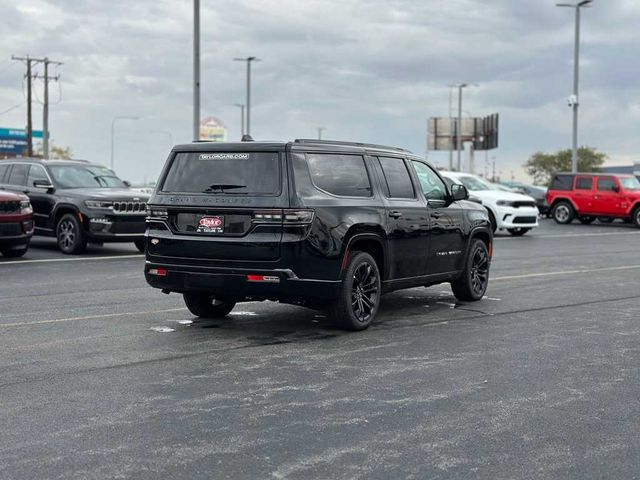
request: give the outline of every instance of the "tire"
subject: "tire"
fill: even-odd
[[[488,250],[486,245],[482,240],[476,239],[472,241],[466,262],[465,268],[460,277],[451,283],[452,291],[457,299],[463,301],[479,301],[484,295],[488,286],[489,279],[490,261]]]
[[[571,223],[574,219],[576,214],[571,204],[565,201],[561,201],[554,205],[552,212],[552,216],[557,224],[567,224]]]
[[[360,331],[369,327],[377,314],[380,303],[381,291],[381,281],[378,267],[372,256],[364,252],[352,251],[349,264],[344,274],[340,287],[338,297],[330,306],[329,311],[339,328],[350,331]]]
[[[635,208],[632,215],[632,220],[636,227],[640,228],[640,206],[639,206]]]
[[[28,250],[29,244],[22,246],[19,248],[4,248],[0,250],[3,256],[9,258],[13,258],[22,257]]]
[[[141,253],[145,253],[146,249],[146,242],[143,238],[143,240],[135,240],[134,242],[135,246]]]
[[[532,229],[528,228],[518,227],[520,228],[515,228],[507,229],[508,232],[513,236],[522,236],[524,235]]]
[[[202,293],[193,292],[191,293],[184,293],[183,296],[186,306],[193,315],[204,318],[219,319],[227,316],[235,306],[236,302],[227,300],[216,300],[213,295]]]
[[[609,224],[613,222],[615,218],[611,217],[601,216],[597,218],[599,222],[605,224]]]
[[[497,222],[495,217],[493,213],[490,209],[487,208],[488,213],[491,227],[493,233],[495,233],[497,230]]]
[[[579,219],[580,223],[584,225],[588,225],[594,222],[595,221],[595,217],[580,217]]]
[[[82,225],[75,214],[64,214],[59,220],[56,226],[56,236],[58,246],[63,253],[68,254],[77,254],[83,252],[86,248],[87,240]]]

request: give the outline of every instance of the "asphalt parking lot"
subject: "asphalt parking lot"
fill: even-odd
[[[195,321],[177,295],[165,295],[147,286],[142,275],[143,259],[132,245],[98,247],[79,257],[62,256],[50,240],[36,240],[24,259],[0,259],[0,479],[182,478],[342,478],[346,479],[433,478],[637,478],[640,471],[640,307],[640,259],[638,253],[640,230],[626,225],[559,226],[546,219],[538,230],[522,238],[500,237],[496,240],[490,287],[484,300],[474,304],[457,303],[446,285],[408,290],[386,296],[378,321],[364,333],[345,333],[334,329],[320,312],[270,303],[240,304],[226,321]]]

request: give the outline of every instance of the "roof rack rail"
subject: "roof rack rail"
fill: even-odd
[[[393,147],[385,145],[358,142],[338,141],[329,140],[307,139],[295,139],[293,143],[306,144],[338,145],[351,146],[356,146],[366,148],[370,148],[390,150],[411,153],[409,150],[398,147]]]

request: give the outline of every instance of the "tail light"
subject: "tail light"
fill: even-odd
[[[314,216],[314,211],[309,209],[286,209],[282,210],[267,210],[254,212],[252,221],[255,223],[281,224],[288,225],[307,225],[312,223]]]

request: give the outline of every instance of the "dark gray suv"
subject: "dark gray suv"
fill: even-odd
[[[144,251],[144,239],[146,206],[149,196],[131,189],[128,184],[117,177],[113,171],[101,165],[75,160],[13,159],[0,161],[0,188],[26,194],[30,199],[34,212],[36,235],[55,236],[62,252],[71,254],[83,252],[88,242],[100,245],[105,242],[134,242],[139,251]]]

